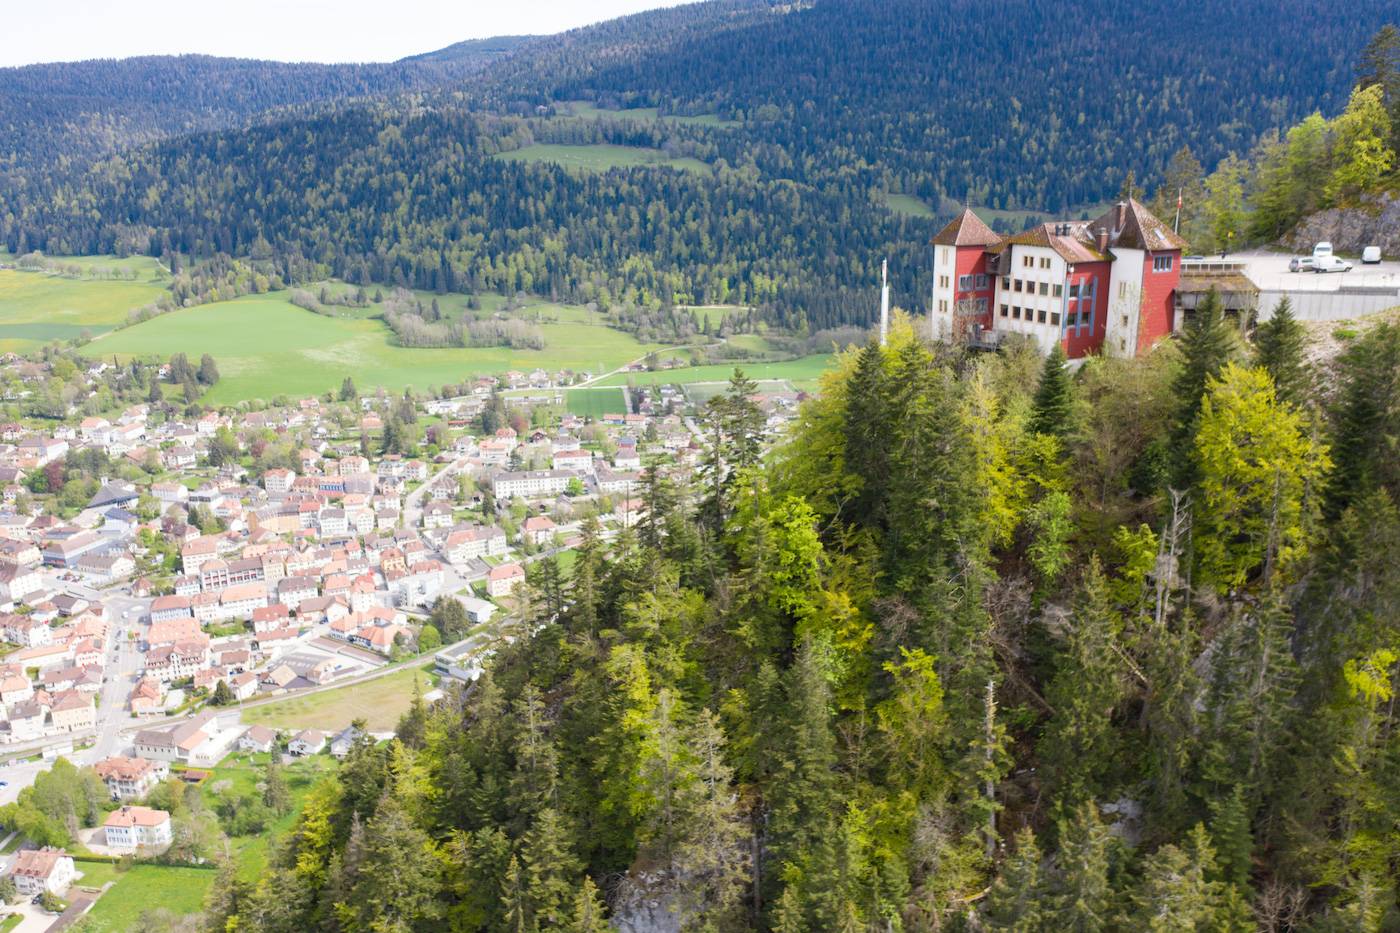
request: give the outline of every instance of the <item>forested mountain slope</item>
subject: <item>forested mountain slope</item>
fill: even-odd
[[[339,930],[586,931],[639,928],[720,931],[1295,931],[1378,933],[1399,927],[1400,803],[1400,562],[1400,476],[1392,448],[1400,429],[1400,327],[1377,326],[1323,371],[1310,368],[1300,325],[1281,312],[1248,345],[1209,302],[1179,340],[1140,360],[1093,359],[1072,379],[1059,354],[1044,362],[1028,347],[968,358],[919,343],[907,321],[894,326],[889,345],[850,351],[778,451],[764,457],[752,384],[740,379],[706,411],[707,461],[688,490],[654,469],[642,481],[643,518],[607,545],[589,521],[568,580],[550,558],[533,563],[522,614],[538,631],[500,650],[475,687],[405,716],[392,743],[361,742],[321,788],[255,883],[220,873],[207,928],[249,931]],[[432,612],[443,633],[467,629],[460,605],[446,598]]]
[[[0,179],[8,169],[64,164],[185,132],[235,127],[256,114],[269,110],[429,89],[460,78],[485,61],[478,55],[457,56],[442,63],[416,63],[332,65],[278,62],[185,55],[41,64],[0,70]]]
[[[817,328],[869,320],[879,261],[890,258],[897,302],[919,308],[927,289],[929,218],[900,216],[883,205],[888,194],[917,195],[935,206],[950,198],[1001,209],[1035,208],[1077,213],[1119,192],[1129,176],[1154,185],[1172,153],[1189,144],[1208,170],[1223,153],[1249,151],[1261,133],[1285,128],[1313,109],[1335,112],[1352,86],[1357,51],[1388,9],[1379,0],[1362,0],[1341,17],[1317,16],[1306,3],[1075,0],[1052,8],[1031,0],[931,4],[909,0],[821,0],[806,5],[722,0],[642,14],[518,45],[477,76],[401,102],[382,100],[233,131],[186,135],[120,154],[97,166],[46,165],[15,175],[0,192],[0,241],[10,250],[258,255],[292,269],[429,289],[530,291],[558,298],[664,307],[672,303],[739,302],[757,305],[778,325]],[[607,144],[705,163],[708,172],[645,166],[592,172],[565,170],[547,161],[500,162],[495,156],[533,143]],[[559,117],[555,103],[579,97],[604,105],[656,105],[662,114],[717,115],[728,122]]]

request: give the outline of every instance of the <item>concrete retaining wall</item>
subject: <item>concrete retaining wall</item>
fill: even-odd
[[[1400,306],[1400,289],[1364,288],[1355,290],[1315,291],[1292,291],[1272,290],[1259,292],[1257,321],[1269,320],[1279,301],[1286,295],[1290,298],[1294,316],[1301,321],[1324,321],[1348,319],[1376,313]]]

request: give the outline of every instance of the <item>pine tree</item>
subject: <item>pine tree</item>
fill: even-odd
[[[1031,432],[1055,436],[1062,440],[1071,432],[1072,388],[1065,354],[1060,344],[1056,342],[1044,363],[1034,399],[1034,405],[1028,428]]]
[[[1111,927],[1116,899],[1109,879],[1111,834],[1101,821],[1094,803],[1085,803],[1069,818],[1058,823],[1059,845],[1047,900],[1046,929],[1079,933],[1098,933]]]
[[[523,842],[521,861],[524,867],[525,899],[531,922],[542,929],[557,929],[568,924],[572,912],[581,864],[573,854],[568,834],[558,813],[551,809],[544,809],[538,815]]]
[[[291,806],[291,794],[282,768],[275,753],[266,766],[263,777],[263,803],[280,817],[286,814]]]
[[[1186,490],[1194,485],[1196,478],[1195,462],[1192,456],[1199,412],[1210,380],[1217,377],[1234,354],[1235,338],[1232,329],[1224,317],[1219,293],[1212,289],[1187,323],[1181,338],[1183,365],[1173,387],[1179,407],[1172,436],[1173,481],[1176,488]]]
[[[358,392],[352,377],[347,375],[342,383],[339,393],[339,397],[340,401],[350,401],[355,400],[358,396]]]
[[[846,389],[847,404],[844,419],[844,455],[846,471],[860,478],[860,488],[851,507],[851,521],[877,529],[883,521],[886,486],[889,474],[889,452],[891,407],[886,379],[884,352],[873,341],[859,351],[855,370]]]
[[[1292,314],[1290,297],[1284,296],[1274,310],[1270,319],[1257,327],[1254,335],[1256,364],[1268,372],[1273,381],[1278,399],[1296,408],[1302,408],[1311,402],[1311,375],[1307,360],[1307,333]]]
[[[1141,880],[1130,896],[1131,907],[1125,914],[1123,928],[1154,933],[1179,933],[1183,931],[1215,931],[1223,892],[1218,884],[1208,879],[1214,871],[1214,855],[1206,831],[1198,824],[1186,841],[1184,848],[1171,844],[1162,846],[1146,860]]]
[[[1002,865],[988,896],[983,923],[988,930],[1033,933],[1048,929],[1045,924],[1042,901],[1045,893],[1041,873],[1042,855],[1034,834],[1029,828],[1023,828],[1016,833],[1013,852]]]
[[[1098,794],[1105,770],[1117,760],[1118,736],[1112,724],[1113,711],[1125,695],[1117,644],[1122,622],[1110,603],[1108,585],[1096,556],[1091,561],[1075,610],[1069,620],[1065,648],[1056,662],[1055,673],[1045,696],[1053,711],[1038,750],[1044,762],[1048,787],[1060,812],[1070,813]]]
[[[585,876],[574,901],[572,916],[564,928],[565,933],[612,933],[613,928],[607,920],[605,908],[597,888],[590,877]]]

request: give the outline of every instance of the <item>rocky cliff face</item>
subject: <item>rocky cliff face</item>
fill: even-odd
[[[1283,241],[1284,245],[1300,253],[1310,253],[1315,243],[1329,240],[1337,253],[1358,254],[1367,246],[1379,246],[1384,257],[1391,259],[1400,257],[1400,195],[1382,195],[1373,204],[1363,208],[1329,209],[1305,218]]]

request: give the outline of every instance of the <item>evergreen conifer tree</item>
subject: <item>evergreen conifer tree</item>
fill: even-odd
[[[1071,430],[1072,390],[1066,357],[1060,343],[1056,342],[1045,360],[1034,399],[1034,405],[1028,427],[1034,433],[1051,435],[1064,440]]]

